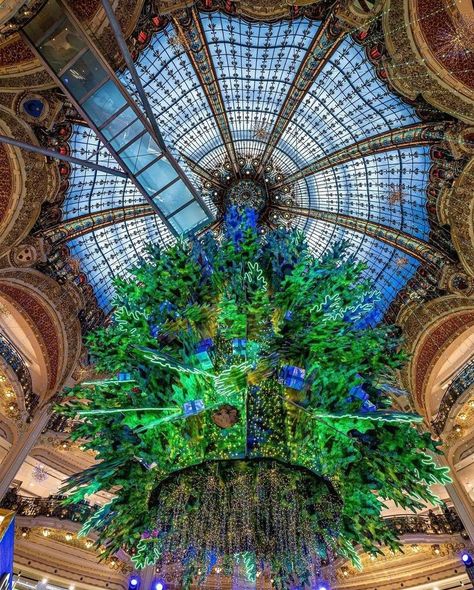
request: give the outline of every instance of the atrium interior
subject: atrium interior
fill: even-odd
[[[0,590],[172,590],[197,588],[223,590],[469,590],[474,584],[474,0],[0,0]]]

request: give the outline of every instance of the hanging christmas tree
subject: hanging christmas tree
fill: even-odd
[[[413,511],[437,500],[429,485],[448,482],[446,470],[436,467],[428,453],[437,451],[435,442],[416,428],[419,416],[394,412],[382,385],[390,382],[405,360],[393,328],[386,325],[371,326],[368,319],[377,301],[369,281],[364,279],[364,266],[347,255],[343,243],[319,260],[314,257],[300,232],[279,229],[262,236],[253,212],[230,209],[221,238],[208,233],[201,239],[178,241],[169,248],[150,247],[148,258],[130,272],[131,278],[117,279],[114,323],[89,337],[88,344],[99,375],[107,373],[112,377],[87,383],[68,391],[62,411],[82,419],[72,436],[97,454],[97,464],[70,479],[65,488],[72,503],[100,490],[112,490],[116,497],[86,522],[84,534],[94,528],[109,555],[121,548],[131,552],[137,566],[172,564],[181,571],[184,586],[217,570],[229,574],[240,564],[251,578],[269,570],[277,588],[293,582],[305,584],[333,559],[342,555],[357,562],[357,547],[376,554],[384,544],[395,550],[399,542],[380,516],[386,499]]]

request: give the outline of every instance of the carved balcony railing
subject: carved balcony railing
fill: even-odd
[[[464,529],[463,523],[453,508],[446,508],[441,515],[431,511],[427,514],[420,515],[393,517],[386,519],[390,527],[397,532],[400,536],[409,534],[414,535],[418,534],[435,535],[463,533]]]
[[[439,435],[442,433],[446,425],[447,420],[451,410],[457,401],[468,389],[474,385],[474,359],[472,359],[462,368],[450,384],[441,401],[438,412],[435,419],[432,422],[432,427],[434,432]]]
[[[52,431],[58,433],[70,433],[73,429],[75,425],[79,423],[79,421],[72,418],[63,414],[53,413],[48,422],[43,432]]]
[[[16,511],[19,516],[35,517],[44,516],[82,523],[98,509],[99,505],[91,505],[86,502],[81,502],[70,505],[62,505],[63,496],[52,496],[44,498],[20,496],[15,489],[10,489],[0,504],[0,507]],[[430,510],[427,514],[419,515],[392,517],[386,519],[388,526],[397,532],[398,536],[423,534],[428,535],[436,535],[464,533],[464,527],[454,508],[447,506],[440,515]]]
[[[38,403],[39,399],[37,395],[33,393],[31,376],[28,368],[22,356],[17,348],[5,334],[0,331],[0,355],[11,368],[17,377],[24,395],[25,407],[30,416]]]
[[[28,497],[19,495],[15,489],[10,489],[4,497],[0,504],[0,507],[14,510],[18,516],[33,517],[37,517],[42,516],[82,523],[100,507],[96,505],[91,505],[86,502],[79,502],[69,505],[63,505],[64,496],[57,495],[44,498],[38,497]]]

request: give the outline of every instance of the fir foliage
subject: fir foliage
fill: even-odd
[[[134,553],[139,566],[159,559],[157,543],[143,543],[143,535],[156,527],[156,515],[149,503],[163,481],[185,469],[214,461],[273,459],[290,466],[306,468],[332,485],[341,500],[338,529],[325,532],[324,544],[334,552],[357,560],[355,546],[376,554],[384,544],[396,550],[399,545],[394,532],[386,527],[380,514],[387,499],[403,508],[417,510],[426,502],[436,502],[429,485],[448,481],[446,470],[435,466],[429,455],[438,452],[435,441],[415,428],[419,417],[394,413],[380,383],[390,382],[405,360],[394,328],[386,325],[370,326],[366,321],[377,299],[364,275],[364,266],[348,256],[343,243],[319,260],[312,255],[300,231],[277,230],[264,237],[259,233],[253,212],[230,211],[222,240],[208,233],[201,240],[179,241],[167,249],[150,246],[148,258],[130,272],[131,278],[116,279],[115,322],[89,336],[88,345],[99,375],[130,374],[130,379],[99,381],[67,391],[61,411],[82,419],[72,436],[97,454],[97,464],[71,478],[65,487],[71,503],[101,490],[114,490],[116,498],[88,521],[84,530],[96,529],[110,554],[122,547]],[[214,412],[226,404],[237,409],[238,422],[223,428],[214,422]],[[244,551],[234,556],[254,578],[257,564],[254,554]],[[281,564],[271,564],[285,576],[300,570],[289,570]],[[192,577],[193,561],[188,555],[186,578]],[[288,381],[287,374],[296,375],[295,382]],[[300,471],[294,471],[296,485]]]

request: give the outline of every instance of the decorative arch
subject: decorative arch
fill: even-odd
[[[81,329],[77,314],[77,310],[80,303],[73,289],[67,286],[62,286],[49,277],[33,269],[18,269],[9,268],[0,270],[0,296],[7,300],[22,316],[33,332],[42,351],[46,366],[47,378],[46,390],[43,395],[44,399],[50,397],[63,386],[72,373],[77,363],[81,349]]]
[[[473,97],[474,79],[471,65],[467,65],[472,58],[468,51],[455,51],[456,35],[463,34],[463,43],[472,45],[472,23],[469,19],[474,17],[474,9],[467,3],[452,3],[445,0],[388,0],[385,6],[383,23],[386,45],[389,56],[385,63],[390,84],[408,98],[415,99],[420,93],[426,101],[442,111],[449,113],[468,123],[474,123],[474,101]]]
[[[447,295],[422,304],[412,303],[399,314],[398,322],[402,327],[405,338],[405,349],[410,355],[410,361],[402,373],[402,379],[405,385],[412,393],[416,408],[425,415],[427,414],[427,397],[429,393],[429,379],[431,371],[450,345],[465,332],[474,326],[474,302],[471,298],[455,295]]]
[[[441,194],[438,207],[440,216],[442,223],[449,225],[451,230],[451,237],[454,245],[458,253],[461,263],[468,274],[474,277],[474,157],[467,164],[462,172],[450,188],[445,187]],[[474,147],[474,128],[471,128],[472,141]]]
[[[13,445],[17,442],[19,433],[17,429],[13,423],[4,416],[0,414],[0,437],[5,440],[11,445]]]

